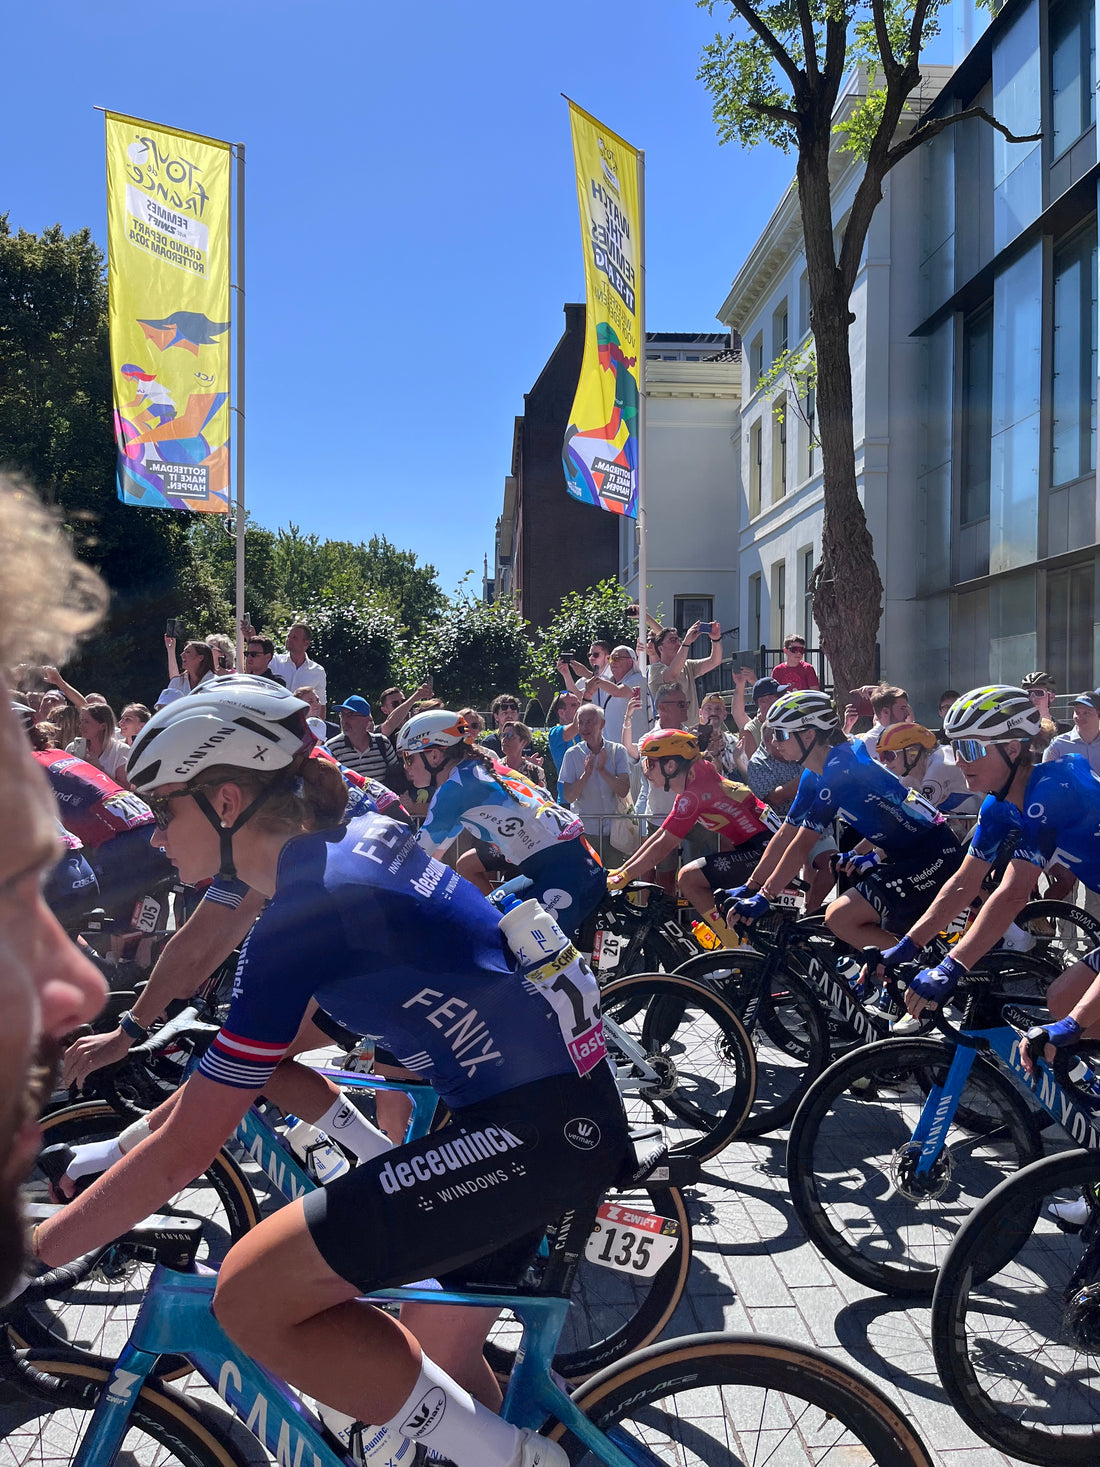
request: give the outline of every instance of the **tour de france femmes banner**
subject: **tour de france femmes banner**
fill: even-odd
[[[229,507],[230,267],[230,145],[111,113],[106,113],[110,334],[119,498],[138,506],[225,513]]]
[[[586,333],[580,377],[564,441],[563,456],[568,492],[575,498],[613,513],[637,516],[639,441],[640,304],[638,158],[635,150],[570,101],[570,113],[586,276]]]

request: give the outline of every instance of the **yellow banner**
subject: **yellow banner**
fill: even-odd
[[[225,513],[229,507],[230,269],[230,147],[225,143],[107,112],[106,117],[110,334],[119,496],[126,503],[150,507]]]
[[[586,331],[581,373],[562,452],[568,491],[575,498],[617,514],[637,516],[639,446],[638,419],[643,343],[640,338],[640,255],[642,222],[639,215],[638,152],[570,101],[570,113],[586,277]]]

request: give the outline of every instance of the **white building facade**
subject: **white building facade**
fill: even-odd
[[[647,333],[646,385],[648,609],[665,623],[684,629],[697,620],[718,620],[727,631],[739,624],[737,507],[740,494],[740,408],[742,372],[738,353],[724,333],[679,334]],[[637,540],[634,520],[623,520],[620,533],[620,580],[635,597],[638,590]],[[710,644],[701,637],[698,655],[703,655]]]
[[[739,616],[743,648],[780,648],[785,635],[796,631],[817,646],[809,593],[810,578],[820,556],[823,509],[820,448],[817,444],[814,395],[795,375],[769,376],[778,357],[810,348],[809,296],[797,194],[792,183],[738,274],[717,315],[741,334],[743,345],[740,451],[742,492],[738,508]],[[850,333],[857,484],[873,539],[886,594],[879,634],[881,675],[925,697],[926,669],[922,666],[920,625],[916,616],[913,535],[923,357],[921,342],[910,335],[919,312],[920,266],[921,162],[915,154],[886,176],[883,199],[873,217],[850,304],[855,318]],[[834,153],[833,210],[838,239],[863,172],[861,164],[838,150]],[[952,72],[948,67],[925,69],[924,100],[928,104]],[[840,118],[863,94],[864,78],[854,74],[837,106]]]

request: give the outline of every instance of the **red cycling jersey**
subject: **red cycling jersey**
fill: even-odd
[[[90,848],[98,848],[120,833],[152,824],[154,817],[148,805],[134,793],[123,789],[95,766],[62,750],[52,749],[34,752],[33,756],[44,768],[50,780],[57,803],[59,815],[64,827]]]
[[[724,780],[709,761],[701,759],[693,763],[685,792],[678,795],[670,813],[660,826],[678,839],[686,837],[698,822],[709,830],[717,832],[736,846],[762,834],[771,834],[763,819],[764,807],[746,786]]]

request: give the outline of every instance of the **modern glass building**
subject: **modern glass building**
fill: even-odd
[[[1036,140],[1012,143],[979,118],[947,128],[921,151],[920,283],[913,332],[922,346],[915,515],[915,598],[922,641],[915,681],[963,688],[989,681],[1011,681],[1038,667],[1053,673],[1062,692],[1094,687],[1100,677],[1097,491],[1097,273],[1096,18],[1094,0],[1009,0],[937,96],[932,116],[981,106],[1018,136],[1040,134]]]

